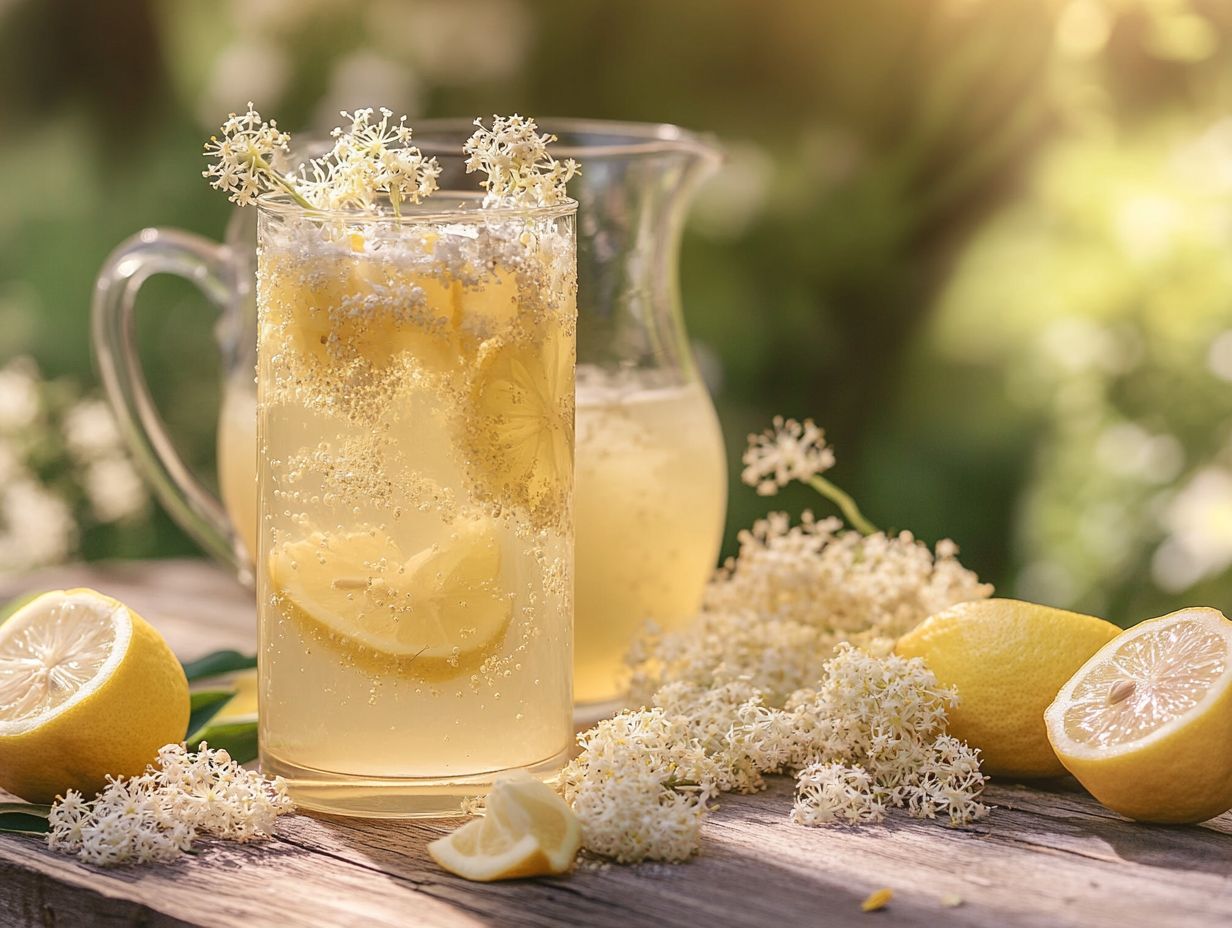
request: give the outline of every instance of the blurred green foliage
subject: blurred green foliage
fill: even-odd
[[[698,200],[681,261],[687,320],[712,380],[734,465],[745,438],[777,413],[817,418],[839,450],[834,479],[856,494],[874,521],[960,542],[966,562],[1004,589],[1131,618],[1163,607],[1194,586],[1213,601],[1232,588],[1225,559],[1183,524],[1187,486],[1232,462],[1227,426],[1232,314],[1227,245],[1232,130],[1221,128],[1232,90],[1232,8],[1218,0],[809,0],[580,3],[561,0],[120,0],[94,9],[62,0],[11,0],[0,13],[0,113],[7,128],[0,149],[0,357],[31,352],[49,374],[90,378],[86,320],[92,276],[115,243],[145,225],[176,225],[219,237],[230,207],[198,178],[201,141],[226,113],[251,98],[288,128],[328,128],[337,109],[376,102],[422,117],[512,112],[674,122],[720,135],[729,164]],[[158,280],[147,292],[141,339],[163,410],[190,461],[210,470],[218,369],[206,345],[213,319],[186,286]],[[766,501],[733,485],[729,538],[766,508]],[[148,553],[188,552],[192,545],[161,518]],[[788,508],[814,502],[803,490],[777,502]]]

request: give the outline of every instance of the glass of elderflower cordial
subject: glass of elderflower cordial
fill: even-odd
[[[284,777],[297,804],[337,812],[395,816],[457,813],[461,796],[483,792],[495,773],[513,768],[554,769],[571,743],[572,501],[575,326],[574,204],[491,209],[477,195],[441,193],[424,205],[391,210],[385,201],[361,211],[306,210],[283,195],[264,196],[258,203],[258,452],[260,526],[257,557],[261,630],[261,751],[264,770]]]

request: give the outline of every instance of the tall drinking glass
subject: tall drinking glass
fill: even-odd
[[[476,194],[437,193],[429,204],[400,211],[317,213],[273,197],[258,204],[257,319],[258,542],[256,560],[260,629],[260,739],[263,770],[283,776],[299,805],[332,812],[393,817],[458,813],[462,797],[484,792],[496,773],[517,768],[548,774],[560,765],[571,743],[574,368],[576,327],[574,204],[525,210],[483,209]]]

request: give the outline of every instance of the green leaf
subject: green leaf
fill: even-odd
[[[51,807],[44,805],[21,803],[0,803],[0,832],[29,835],[43,835],[49,831],[48,815]]]
[[[207,725],[235,694],[235,690],[206,690],[191,693],[190,716],[186,734],[186,740],[192,741],[198,731]]]
[[[237,763],[248,763],[258,757],[257,722],[235,722],[209,726],[196,733],[188,744],[189,751],[199,750],[201,741],[206,741],[211,749],[225,749]]]
[[[184,663],[184,670],[189,682],[241,670],[253,669],[257,666],[256,656],[247,656],[233,650],[225,650],[211,653],[197,660]]]

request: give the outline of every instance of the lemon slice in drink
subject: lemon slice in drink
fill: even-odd
[[[503,343],[499,340],[486,341],[479,350],[477,374],[472,389],[472,412],[467,423],[471,464],[483,494],[527,509],[539,523],[552,523],[562,516],[569,493],[574,439],[573,343],[558,326],[552,326],[542,341]]]
[[[159,747],[184,739],[190,711],[188,685],[181,665],[159,634],[141,618],[116,600],[89,589],[47,592],[24,605],[0,626],[0,787],[30,802],[48,802],[71,787],[91,796],[105,785],[106,776],[134,776],[155,760]]]
[[[1178,823],[1204,821],[1232,808],[1232,622],[1214,609],[1190,608],[1136,625],[1103,647],[1064,685],[1045,714],[1048,736],[1063,765],[1104,805],[1127,816],[1144,821]]]
[[[277,546],[270,555],[271,584],[296,614],[325,631],[333,642],[356,651],[359,657],[376,658],[382,669],[396,668],[419,675],[452,675],[484,655],[502,638],[512,612],[511,601],[500,585],[501,553],[492,524],[484,519],[454,525],[448,538],[407,558],[387,534],[375,529],[344,533],[315,533],[303,540]]]
[[[275,253],[265,260],[260,283],[260,300],[263,311],[263,341],[289,350],[289,357],[331,367],[358,359],[377,368],[387,367],[396,356],[407,354],[432,371],[446,368],[459,359],[455,327],[459,286],[426,274],[416,273],[374,258],[358,259],[342,252],[314,255],[309,266],[304,259]]]
[[[470,880],[483,882],[564,873],[571,868],[582,841],[580,825],[571,808],[549,787],[529,774],[521,773],[503,777],[494,782],[487,800],[485,815],[466,824],[450,834],[429,844],[428,851],[437,863],[451,872]]]

